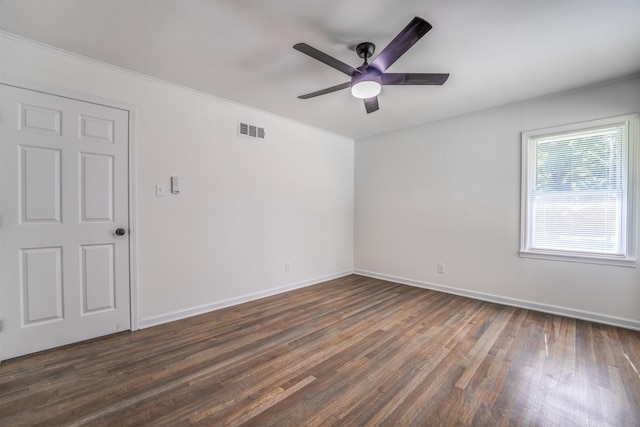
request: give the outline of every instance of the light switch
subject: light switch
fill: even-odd
[[[179,179],[178,176],[171,176],[171,192],[172,194],[176,194],[180,193],[179,183]]]
[[[159,197],[164,197],[165,195],[165,188],[164,184],[156,184],[156,196]]]

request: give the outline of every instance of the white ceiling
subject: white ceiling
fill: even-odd
[[[252,107],[355,138],[382,133],[511,102],[640,73],[640,0],[310,0],[188,0],[184,1],[20,0],[0,0],[0,28],[6,31]],[[349,77],[291,48],[296,42],[304,42],[357,68],[361,62],[352,48],[361,41],[375,42],[378,53],[416,15],[430,22],[434,28],[388,70],[392,72],[448,72],[451,76],[444,86],[385,86],[379,98],[380,110],[366,115],[363,104],[346,90],[303,101],[296,96],[349,81]]]

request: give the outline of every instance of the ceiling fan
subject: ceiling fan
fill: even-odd
[[[443,85],[448,78],[450,74],[436,73],[385,73],[387,69],[433,27],[422,18],[416,17],[369,63],[368,62],[375,50],[375,44],[368,42],[361,43],[356,46],[356,51],[359,57],[364,59],[364,63],[360,67],[355,68],[304,43],[297,43],[293,48],[350,76],[351,81],[314,92],[299,96],[300,99],[306,99],[330,93],[350,87],[354,97],[363,99],[367,114],[379,110],[377,95],[381,92],[381,86],[392,85]]]

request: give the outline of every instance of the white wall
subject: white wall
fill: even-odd
[[[19,79],[132,104],[136,107],[137,187],[137,217],[139,318],[144,326],[279,290],[308,284],[351,272],[353,267],[353,140],[268,114],[44,47],[1,33],[0,42],[3,78]],[[266,143],[237,137],[237,120],[264,126],[268,133]],[[180,176],[182,193],[155,197],[155,183],[164,183],[168,188],[170,175]],[[291,271],[285,274],[284,263],[291,263]]]
[[[640,268],[620,267],[519,258],[521,131],[608,117],[640,111],[640,79],[636,78],[522,102],[418,127],[356,141],[355,192],[355,269],[360,273],[477,297],[640,328]],[[437,272],[437,263],[444,263],[446,268],[444,275]]]
[[[354,265],[359,273],[510,303],[640,327],[640,269],[526,259],[518,257],[520,206],[520,131],[640,111],[640,79],[636,79],[528,101],[402,131],[360,140],[355,143],[355,216],[354,211],[354,142],[350,139],[73,56],[0,33],[1,75],[128,103],[136,106],[139,319],[147,325],[285,288],[304,285],[350,272]],[[269,142],[261,143],[236,137],[237,119],[267,127]],[[170,174],[180,175],[183,193],[159,198],[154,196],[155,183],[169,184]],[[446,263],[446,274],[437,274],[436,263]],[[292,272],[284,273],[284,263],[292,263]]]

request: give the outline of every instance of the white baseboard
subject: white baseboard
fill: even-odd
[[[462,289],[406,278],[369,271],[356,269],[337,273],[279,287],[195,307],[145,319],[139,320],[139,328],[142,329],[186,318],[267,297],[321,283],[327,281],[354,274],[421,288],[433,290],[490,302],[553,314],[640,331],[640,321],[551,305]]]
[[[140,320],[138,325],[140,329],[148,328],[154,326],[186,318],[232,306],[259,299],[302,288],[353,274],[352,270],[341,272],[275,288],[270,289],[241,296],[211,303],[191,308]]]
[[[472,291],[416,280],[363,270],[355,269],[353,273],[359,275],[388,281],[401,284],[448,293],[485,301],[543,312],[610,325],[636,330],[640,330],[640,321],[630,319],[611,316],[563,307],[545,304],[479,292]]]

